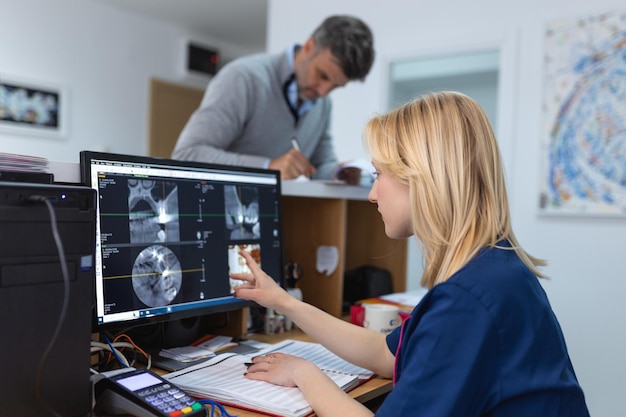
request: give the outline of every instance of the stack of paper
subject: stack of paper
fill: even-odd
[[[208,335],[191,345],[202,348],[207,349],[213,352],[218,352],[237,346],[238,343],[232,342],[232,337],[219,335]]]
[[[396,304],[400,306],[408,307],[412,309],[417,305],[428,291],[427,289],[423,288],[419,288],[419,289],[411,291],[394,293],[380,296],[379,298],[385,301]]]
[[[159,353],[160,356],[172,359],[184,363],[197,361],[203,359],[209,358],[215,356],[214,352],[205,348],[193,346],[183,346],[174,348],[162,349]]]
[[[24,155],[5,153],[0,153],[0,171],[32,172],[46,172],[48,168],[48,161],[46,158]]]

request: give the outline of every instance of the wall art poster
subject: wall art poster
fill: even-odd
[[[0,73],[0,131],[11,133],[23,133],[35,135],[54,136],[63,136],[65,128],[63,118],[65,110],[65,99],[62,88],[35,82],[21,80],[10,76],[6,76]]]
[[[544,151],[544,171],[540,202],[541,210],[546,213],[570,214],[602,214],[621,215],[626,214],[626,12],[604,14],[548,25],[545,36],[545,43],[543,123]]]

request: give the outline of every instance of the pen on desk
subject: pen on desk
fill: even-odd
[[[291,140],[293,148],[299,152],[301,152],[301,149],[297,140],[294,136]]]

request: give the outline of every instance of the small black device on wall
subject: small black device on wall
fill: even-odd
[[[217,51],[213,49],[191,42],[187,43],[187,70],[194,73],[198,73],[204,75],[212,76],[216,74],[219,61],[219,55]]]

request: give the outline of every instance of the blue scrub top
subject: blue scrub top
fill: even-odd
[[[376,413],[377,416],[466,417],[478,416],[501,417],[589,417],[583,393],[575,375],[560,326],[551,308],[546,295],[537,278],[519,259],[514,251],[500,248],[486,248],[447,281],[436,286],[427,293],[402,326],[387,336],[388,347],[396,356],[396,384]]]

